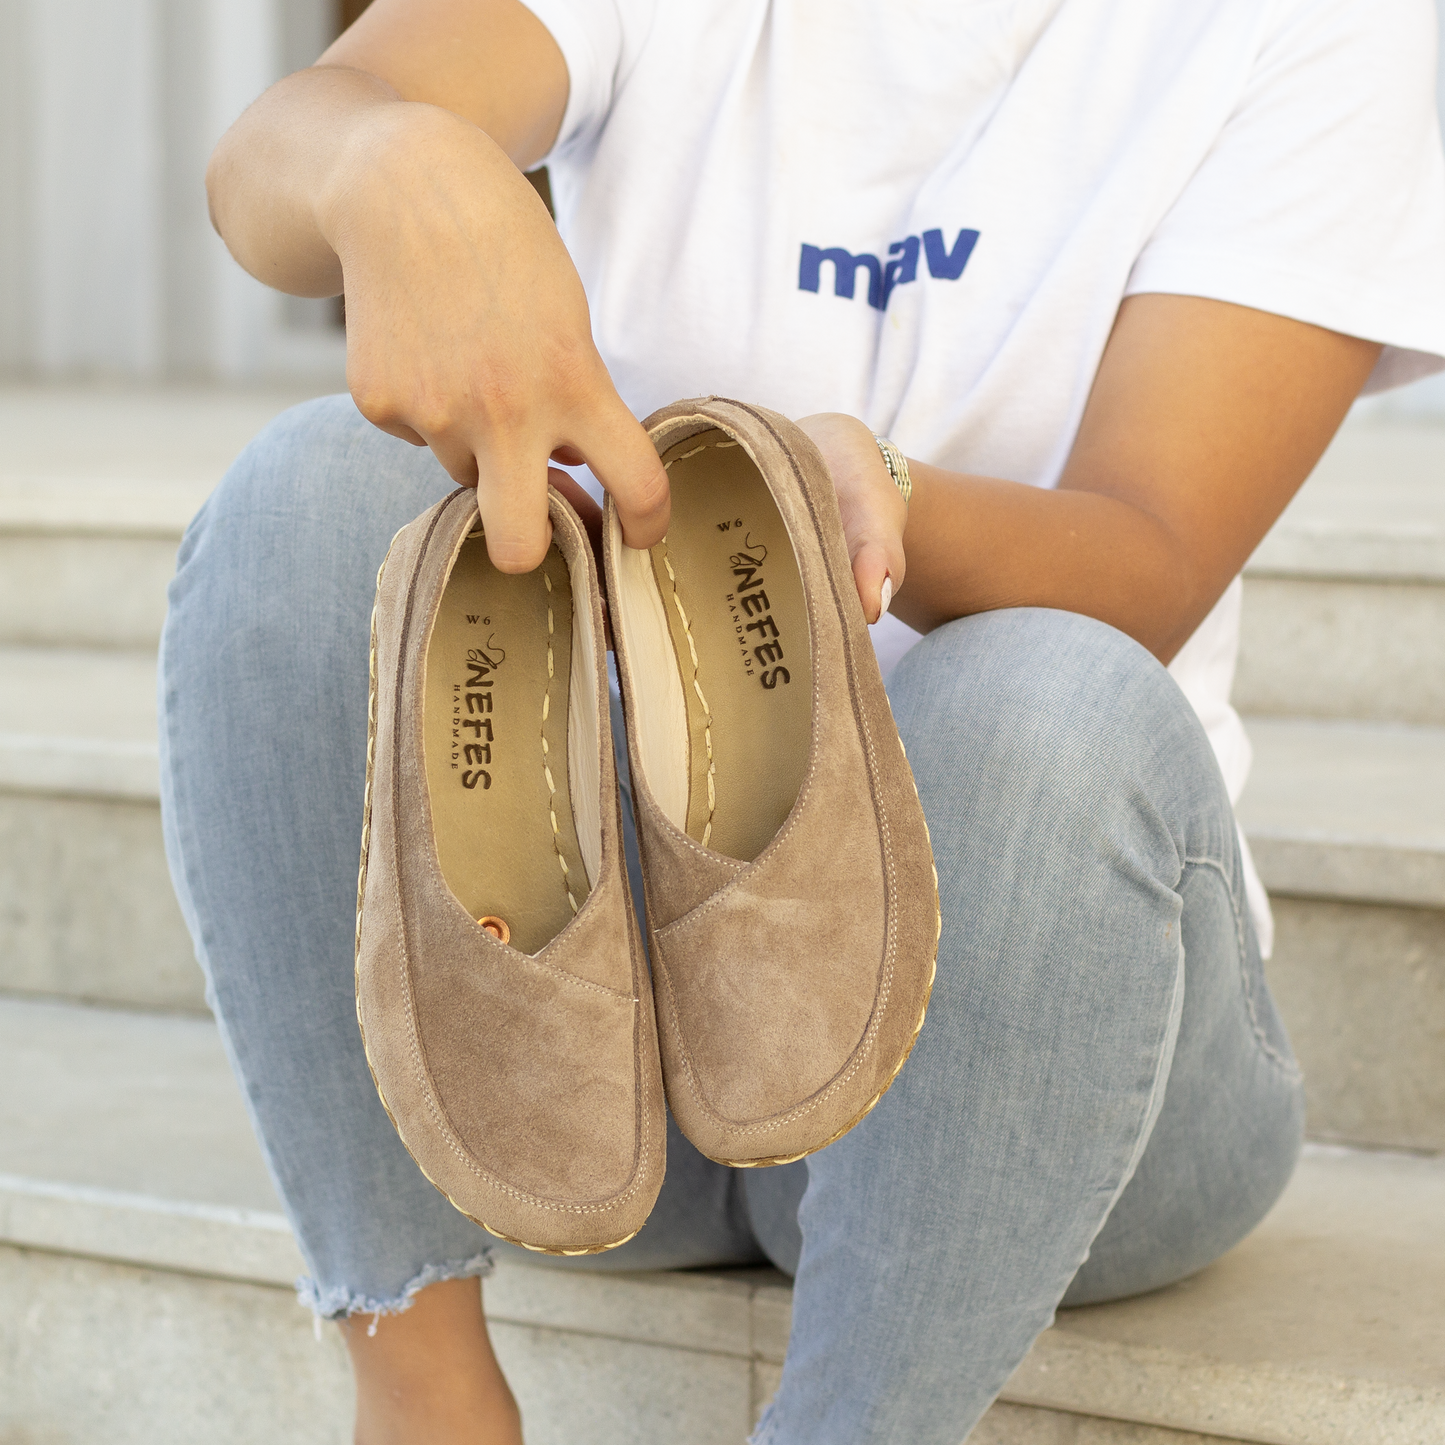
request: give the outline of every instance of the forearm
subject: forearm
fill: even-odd
[[[215,149],[206,176],[213,223],[239,264],[272,287],[301,296],[337,295],[344,288],[342,259],[357,217],[369,228],[405,225],[411,198],[447,207],[452,194],[518,190],[525,198],[531,191],[507,155],[476,125],[439,106],[403,100],[387,82],[361,70],[327,65],[300,71],[272,87],[239,118]]]
[[[1047,489],[956,473],[912,461],[914,487],[904,539],[908,579],[892,608],[903,620],[925,631],[957,617],[1004,607],[1031,606],[1073,611],[1097,618],[1129,634],[1167,663],[1197,626],[1228,579],[1201,576],[1177,538],[1160,520],[1129,502],[1089,491]]]
[[[584,288],[547,209],[522,172],[553,147],[567,106],[569,76],[562,52],[541,22],[520,0],[375,0],[318,63],[271,88],[217,146],[207,177],[215,224],[240,264],[273,287],[304,295],[346,294],[347,385],[361,415],[395,437],[430,449],[457,483],[474,487],[490,560],[502,572],[529,572],[543,560],[550,540],[548,484],[574,485],[548,463],[586,464],[616,500],[629,546],[650,547],[665,533],[669,514],[667,476],[646,434],[621,400],[594,343]],[[578,488],[573,503],[594,506]]]
[[[206,180],[212,222],[239,263],[256,278],[291,294],[319,296],[337,294],[342,288],[341,265],[323,230],[317,211],[337,175],[338,162],[382,109],[402,104],[396,92],[381,79],[357,70],[327,67],[303,70],[274,85],[243,113],[218,143],[208,166]]]

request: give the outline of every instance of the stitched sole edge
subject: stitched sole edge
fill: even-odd
[[[847,1133],[868,1115],[890,1088],[913,1051],[925,1021],[937,972],[937,960],[941,942],[942,920],[937,868],[934,861],[932,868],[934,885],[936,925],[934,950],[922,1007],[908,1044],[883,1086],[856,1116],[822,1143],[794,1154],[753,1160],[732,1160],[708,1156],[716,1162],[736,1168],[759,1168],[790,1163],[820,1151]],[[925,818],[923,824],[931,855],[931,835]],[[912,779],[915,796],[921,804],[916,779]],[[906,760],[906,750],[900,736],[899,743]]]
[[[883,1085],[856,1115],[822,1142],[790,1154],[748,1159],[733,1159],[699,1150],[706,1158],[732,1168],[762,1168],[791,1163],[820,1151],[850,1131],[869,1114],[887,1092],[912,1053],[925,1021],[937,970],[937,960],[941,938],[942,922],[936,861],[932,863],[935,903],[935,944],[922,1006],[908,1043]],[[710,397],[700,402],[699,415],[705,416],[717,426],[720,422],[702,409],[712,402],[720,402],[737,407],[763,423],[784,450],[788,450],[771,425],[754,407],[724,397]],[[917,784],[909,767],[909,775],[915,797],[921,805]],[[923,824],[932,859],[931,837],[925,817]],[[906,750],[899,736],[899,747],[906,760]]]
[[[430,1173],[408,1144],[398,1125],[379,1080],[371,1055],[361,1008],[361,983],[359,973],[359,958],[364,890],[368,867],[373,791],[377,698],[376,633],[377,603],[375,599],[371,615],[369,664],[367,763],[358,886],[354,962],[358,1024],[368,1069],[379,1099],[403,1146],[427,1180],[458,1212],[498,1239],[536,1253],[560,1257],[574,1257],[600,1253],[616,1248],[634,1238],[642,1226],[613,1241],[574,1248],[560,1248],[540,1245],[509,1235],[463,1207]],[[377,573],[377,597],[386,565],[396,541],[395,535]]]
[[[850,1131],[870,1113],[890,1088],[910,1056],[924,1025],[937,970],[937,960],[942,923],[941,908],[936,902],[936,931],[935,946],[922,1008],[906,1047],[880,1090],[870,1099],[859,1113],[822,1142],[792,1154],[741,1160],[712,1155],[704,1155],[715,1162],[739,1169],[769,1167],[794,1162],[824,1149]]]

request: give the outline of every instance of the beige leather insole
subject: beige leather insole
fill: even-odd
[[[805,772],[810,740],[812,691],[810,637],[804,592],[791,542],[765,481],[743,447],[715,429],[670,448],[662,457],[671,481],[672,511],[668,536],[651,551],[654,575],[665,604],[688,713],[690,776],[686,831],[698,841],[730,857],[750,861],[768,844],[793,806]]]
[[[573,597],[568,568],[555,545],[537,570],[522,576],[499,573],[491,564],[480,530],[464,543],[443,594],[427,648],[423,727],[427,784],[440,866],[447,885],[474,919],[491,916],[506,921],[512,947],[534,954],[564,928],[590,889],[579,848],[570,797],[567,740]]]

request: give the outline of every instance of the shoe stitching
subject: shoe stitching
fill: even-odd
[[[716,863],[732,869],[735,874],[754,866],[747,861],[732,859],[714,850],[702,848],[696,841],[661,814],[660,807],[649,794],[649,800],[660,821],[658,826],[663,827],[671,840],[688,848],[709,863]]]
[[[422,1054],[407,960],[409,956],[405,912],[401,907],[399,833],[394,827],[394,882],[398,906],[398,923],[401,936],[401,956],[398,963],[406,1006],[410,1051],[423,1102],[439,1135],[466,1170],[495,1191],[547,1212],[590,1215],[609,1212],[625,1202],[642,1186],[650,1153],[645,1136],[638,1143],[638,1154],[632,1182],[626,1190],[597,1205],[565,1204],[548,1200],[502,1182],[477,1163],[467,1152],[434,1092]],[[563,1255],[591,1254],[626,1243],[637,1231],[607,1244],[569,1250],[540,1247],[508,1236],[466,1210],[431,1174],[401,1138],[424,1175],[458,1211],[497,1236],[535,1252]],[[357,1010],[364,1051],[379,1098],[400,1138],[400,1129],[371,1062],[358,990]],[[401,630],[402,645],[409,631],[415,596],[415,575],[414,571]],[[393,722],[392,781],[395,796],[400,733],[399,716]],[[427,549],[446,507],[439,509],[422,541],[417,567]],[[364,826],[364,838],[369,846],[369,813]],[[397,686],[397,710],[400,714],[402,687]],[[371,664],[374,675],[375,655]]]
[[[888,898],[888,923],[882,974],[868,1024],[846,1068],[808,1102],[785,1114],[751,1125],[736,1125],[716,1112],[707,1102],[680,1029],[675,1004],[669,1010],[669,1025],[678,1041],[686,1075],[697,1103],[706,1113],[738,1135],[747,1135],[775,1129],[797,1121],[821,1106],[848,1083],[871,1055],[878,1038],[891,994],[897,945],[897,878],[891,843],[891,830],[877,784],[877,759],[865,712],[855,705],[853,710],[862,734],[876,819],[879,825]],[[850,638],[841,614],[841,603],[822,542],[822,533],[812,501],[790,454],[766,418],[740,403],[733,403],[764,426],[792,467],[820,545],[820,552],[839,620],[842,649],[851,685],[854,672]],[[685,916],[691,920],[703,916],[722,901],[720,891],[693,913]],[[876,1103],[901,1068],[901,1059],[887,1083],[857,1118],[861,1119]],[[780,844],[796,824],[801,814],[800,808],[774,841]],[[671,1003],[672,991],[664,960],[660,957],[665,986]],[[814,713],[816,717],[820,679],[814,669]],[[937,939],[941,936],[941,914],[936,903],[937,923],[934,970],[936,966]],[[817,632],[812,597],[808,596],[810,618]],[[812,781],[815,758],[811,762],[805,786]],[[705,445],[683,455],[689,456],[705,449]],[[666,928],[674,929],[682,920],[676,920]],[[921,1016],[912,1038],[921,1030]],[[662,942],[661,929],[654,934]],[[936,889],[936,865],[933,869]]]
[[[858,1064],[867,1056],[882,1026],[881,1019],[890,996],[894,962],[896,958],[897,894],[896,864],[892,854],[891,831],[887,811],[877,790],[877,760],[866,712],[855,705],[854,712],[862,731],[869,766],[870,788],[874,793],[875,813],[879,820],[885,856],[885,870],[889,885],[889,937],[884,975],[870,1028],[877,1024],[873,1039],[866,1044],[861,1043],[855,1059]],[[873,1108],[901,1069],[919,1035],[926,1013],[937,964],[937,955],[942,923],[936,864],[931,861],[935,900],[935,943],[929,978],[922,1009],[906,1048],[883,1087],[856,1117],[819,1147],[824,1147],[852,1127]],[[822,533],[811,497],[792,456],[768,420],[754,409],[739,403],[733,403],[761,423],[773,438],[794,472],[800,492],[808,509],[815,533],[821,544]],[[834,598],[835,612],[839,617],[845,663],[851,680],[853,675],[852,640],[841,614],[841,603],[825,547],[820,545],[820,553]],[[750,1133],[792,1122],[806,1113],[806,1109],[794,1114],[782,1116],[758,1125],[746,1126],[737,1132]],[[815,1106],[835,1087],[847,1081],[851,1074],[846,1074],[813,1101]],[[909,778],[916,800],[918,796],[917,784],[909,768]],[[685,1060],[690,1079],[695,1080],[690,1058]],[[900,751],[906,761],[906,751],[899,737]],[[757,1161],[759,1163],[787,1162],[783,1160]],[[927,837],[926,817],[923,823]],[[662,972],[666,978],[665,963]]]
[[[712,713],[700,683],[700,665],[689,618],[682,602],[675,573],[664,540],[661,544],[662,559],[672,587],[672,600],[683,625],[693,666],[692,686],[703,707],[705,715],[704,736],[708,762],[707,781],[708,811],[701,842],[704,849],[709,843],[716,806],[715,765],[711,735]],[[673,460],[684,460],[708,449],[705,444]]]
[[[531,955],[508,949],[524,963],[579,989],[594,992],[620,1001],[635,1002],[635,996],[620,990],[615,990],[580,977],[547,958],[540,955]],[[445,896],[452,896],[433,856],[428,853],[422,857],[421,863],[435,887]],[[494,940],[490,944],[482,943],[483,947],[509,947]],[[582,909],[586,908],[588,900],[584,899]]]
[[[558,979],[620,1002],[635,1004],[640,1000],[635,990],[613,989],[580,977],[563,962],[554,961],[570,959],[579,952],[586,954],[596,946],[589,937],[578,938],[574,932],[569,932],[565,938],[561,935],[544,949],[545,957],[521,955],[524,960]],[[584,911],[596,897],[598,910],[603,910],[625,886],[614,874],[602,878],[582,904]]]
[[[777,851],[797,825],[801,812],[800,804],[807,802],[817,769],[817,750],[810,746],[808,767],[799,788],[798,799],[789,817],[757,858],[750,860],[735,860],[705,847],[710,828],[705,829],[704,847],[668,819],[653,799],[653,806],[669,836],[710,862],[718,861],[732,868],[739,875],[745,871],[763,872],[777,860]],[[689,623],[678,594],[676,579],[666,555],[664,541],[664,562],[674,589],[674,597],[687,634],[696,674],[697,658]],[[807,608],[811,639],[817,636],[817,617],[813,598],[805,587],[805,604]],[[818,716],[821,679],[815,668],[813,679],[810,720]],[[705,909],[717,902],[720,894],[739,879],[735,878],[724,884],[699,907]],[[707,449],[707,443],[664,464],[667,470],[676,462],[694,456]],[[711,738],[709,729],[707,736],[710,766],[709,787],[710,803],[713,799]],[[733,440],[711,444],[717,448],[741,446],[740,442]],[[631,669],[628,662],[626,672],[630,691]],[[706,700],[698,687],[698,695],[707,709]],[[719,425],[714,418],[704,418],[715,426]],[[663,927],[672,928],[680,919]]]
[[[771,1131],[798,1122],[827,1103],[851,1081],[871,1056],[882,1026],[882,1008],[877,1000],[864,1033],[842,1072],[837,1074],[808,1100],[788,1111],[751,1124],[741,1124],[718,1112],[708,1101],[678,1021],[676,1004],[665,959],[660,956],[658,962],[670,1003],[668,1023],[677,1041],[684,1069],[697,1106],[713,1120],[734,1135],[745,1136]]]
[[[719,854],[712,850],[702,853],[697,844],[685,831],[678,829],[658,810],[663,822],[672,836],[709,860],[720,859],[730,864],[736,864],[740,870],[756,870],[760,872],[771,866],[776,859],[776,851],[797,825],[801,810],[796,805],[791,815],[757,858],[745,861],[728,859],[725,855]],[[810,746],[808,769],[799,788],[798,799],[802,803],[810,794],[811,786],[815,778],[818,760],[816,748]],[[815,603],[811,593],[805,587],[805,604],[807,608],[811,639],[818,636],[818,621]],[[821,689],[821,678],[816,668],[814,672],[811,705],[811,719],[816,719],[819,714],[819,696]],[[675,462],[695,455],[705,450],[708,444],[704,444],[673,459]],[[725,425],[716,418],[699,413],[699,417],[715,428]],[[713,444],[718,447],[727,446],[740,446],[740,442],[735,440]],[[701,907],[710,907],[717,895],[713,895]],[[735,880],[730,880],[721,887],[727,889]],[[707,399],[727,402],[727,398],[711,398]],[[875,807],[877,803],[876,790],[870,789],[875,795]],[[744,409],[740,403],[731,403]],[[674,463],[667,463],[664,467],[669,467]],[[630,680],[630,664],[627,672]],[[683,421],[691,418],[677,418]],[[691,637],[689,629],[689,641],[691,646]],[[669,576],[672,570],[669,565]],[[668,928],[675,926],[669,923]],[[685,627],[687,622],[684,615]],[[674,590],[676,585],[674,577]]]
[[[871,1112],[891,1086],[911,1054],[925,1021],[937,967],[937,937],[941,937],[941,916],[940,912],[934,952],[921,1008],[906,1045],[888,1077],[861,1110],[821,1142],[794,1153],[746,1160],[710,1155],[705,1156],[730,1167],[743,1168],[766,1167],[790,1163],[820,1151],[847,1133]],[[700,1106],[710,1117],[731,1129],[734,1134],[750,1134],[796,1122],[817,1107],[837,1085],[851,1076],[851,1072],[833,1083],[825,1093],[819,1095],[805,1108],[750,1126],[737,1126],[711,1110],[701,1095],[691,1061],[684,1052],[683,1065]],[[659,958],[659,972],[670,1001],[673,993],[665,965]],[[673,1032],[677,1032],[674,1005]]]
[[[869,1057],[881,1028],[881,1013],[880,1004],[885,1004],[890,990],[886,983],[880,986],[879,994],[875,999],[869,1022],[843,1073],[837,1075],[818,1093],[809,1101],[784,1115],[778,1116],[754,1125],[738,1126],[716,1112],[707,1101],[693,1065],[686,1039],[681,1032],[675,1004],[668,1009],[668,1025],[677,1040],[690,1088],[700,1107],[711,1117],[738,1133],[748,1134],[779,1127],[797,1121],[821,1106],[835,1093],[846,1085]],[[803,808],[795,806],[792,815],[764,851],[771,855],[760,863],[755,860],[743,865],[743,870],[751,874],[764,872],[780,857],[782,845],[798,825],[803,813]],[[741,874],[725,884],[696,909],[682,916],[690,921],[704,916],[725,901],[724,895],[732,892],[735,885],[741,882]],[[805,804],[811,795],[811,785],[815,777],[818,761],[816,748],[811,748],[808,770],[800,789],[799,800]],[[815,639],[818,635],[818,622],[814,600],[809,589],[805,589],[805,601],[808,609],[811,634]],[[814,668],[813,682],[812,714],[815,719],[818,715],[821,680],[818,669]],[[661,945],[663,933],[677,928],[683,919],[678,919],[667,925],[661,930],[653,929],[654,935]],[[885,980],[890,979],[892,970],[892,947],[891,942],[885,953]],[[671,828],[680,838],[696,851],[702,852],[687,834]],[[682,460],[695,455],[707,449],[705,444],[674,459]],[[664,964],[662,971],[670,1001],[672,992]],[[678,608],[687,629],[688,623],[679,599]],[[879,810],[876,789],[871,787],[874,794],[875,813]],[[667,570],[676,590],[676,581],[669,564]],[[871,760],[871,744],[864,735]],[[816,517],[812,517],[814,530],[818,530]],[[716,426],[718,419],[706,418]],[[889,915],[891,921],[894,911],[890,906]],[[870,780],[874,770],[870,767]],[[689,642],[691,646],[691,638],[689,629]],[[845,637],[847,629],[842,629]],[[869,1110],[876,1098],[868,1106]],[[834,588],[835,604],[837,599]]]
[[[744,883],[766,876],[773,868],[782,866],[782,846],[803,820],[805,809],[811,802],[811,793],[807,785],[812,780],[814,768],[812,763],[805,777],[804,785],[800,790],[800,804],[769,844],[766,858],[741,864],[737,875],[721,883],[716,890],[694,908],[654,931],[660,937],[687,921],[692,921],[725,904],[729,895]],[[723,854],[707,853],[707,859],[726,858]]]
[[[886,830],[886,814],[878,794],[876,783],[876,758],[866,720],[855,706],[854,713],[862,729],[864,742],[869,762],[870,791],[873,795],[875,814],[881,817]],[[829,577],[830,588],[833,592],[835,604],[835,613],[839,615],[841,636],[844,644],[845,659],[851,679],[853,671],[846,626],[841,623],[841,607],[830,571],[827,566],[825,556],[825,574]],[[774,849],[786,839],[797,824],[801,813],[800,808],[786,823],[764,851],[768,853],[774,853]],[[732,402],[731,404],[752,415],[766,427],[769,433],[792,465],[791,458],[781,440],[766,420],[741,403]],[[815,776],[817,764],[816,748],[810,751],[809,768],[799,792],[800,799],[809,793]],[[805,600],[808,609],[810,625],[814,638],[818,635],[815,603],[810,591],[805,590]],[[815,534],[821,542],[821,529],[800,477],[798,477],[799,489],[807,503]],[[815,668],[813,687],[813,717],[817,717],[819,710],[819,695],[821,688],[821,677]],[[760,862],[756,860],[744,865],[745,868],[763,870],[775,859],[771,857]],[[706,449],[706,444],[687,453],[674,460],[681,460]],[[704,911],[719,901],[717,894],[701,906]],[[714,426],[718,425],[718,418],[706,417]],[[891,863],[891,849],[888,849],[888,858]],[[798,472],[794,465],[793,469],[796,477]],[[726,397],[716,399],[726,402]],[[671,928],[675,924],[670,924],[665,926]],[[731,445],[740,445],[736,441]]]
[[[626,1190],[612,1196],[605,1203],[589,1205],[567,1204],[547,1199],[507,1183],[478,1163],[465,1146],[441,1103],[423,1057],[407,962],[409,956],[404,912],[400,906],[400,869],[397,873],[398,918],[402,934],[402,958],[400,962],[407,1003],[409,1041],[423,1100],[436,1130],[450,1151],[471,1175],[496,1192],[546,1212],[585,1215],[608,1213],[623,1205],[641,1187],[646,1175],[649,1152],[645,1137],[640,1143],[631,1183]],[[464,1209],[447,1190],[435,1180],[418,1159],[417,1163],[427,1177],[459,1211],[495,1233],[487,1223]],[[526,1248],[545,1253],[598,1253],[598,1246],[579,1251],[551,1250],[515,1240]],[[391,1112],[373,1071],[373,1077],[389,1116]],[[582,986],[598,992],[611,993],[579,980]],[[511,1241],[510,1236],[498,1235]]]
[[[550,689],[554,676],[554,660],[553,639],[555,627],[553,609],[550,598],[553,588],[551,578],[543,568],[543,578],[549,598],[546,609],[547,619],[547,681],[542,704],[540,737],[543,760],[543,773],[549,792],[548,807],[552,833],[552,844],[562,872],[567,899],[574,915],[578,913],[578,903],[571,889],[570,870],[561,848],[555,800],[557,792],[548,757],[550,749],[545,733],[550,707]]]
[[[896,861],[893,857],[887,813],[878,794],[876,756],[870,727],[855,703],[854,712],[859,724],[869,765],[870,787],[874,799],[875,815],[879,819],[884,855],[883,861],[890,885],[890,935],[887,953],[886,982],[880,985],[879,999],[875,1003],[875,1014],[868,1031],[874,1036],[865,1044],[862,1040],[849,1069],[806,1106],[758,1125],[747,1126],[740,1132],[755,1132],[793,1121],[815,1108],[835,1089],[847,1081],[869,1054],[881,1028],[879,1005],[885,1005],[891,993],[893,967],[896,956],[896,916],[897,910]],[[911,1052],[925,1019],[933,981],[936,975],[937,955],[942,923],[937,886],[937,865],[931,867],[934,884],[935,912],[935,943],[922,1007],[907,1045],[882,1089],[870,1099],[861,1112],[816,1149],[823,1147],[850,1129],[873,1108],[890,1085]],[[707,1113],[714,1114],[702,1097],[694,1069],[678,1024],[675,1007],[668,1009],[670,1027],[680,1046],[680,1054],[690,1090]],[[766,417],[739,403],[731,403],[760,422],[773,438],[797,475],[796,464]],[[743,1167],[754,1165],[781,1163],[814,1152],[811,1148],[800,1153],[774,1159],[745,1161],[727,1160],[719,1161]],[[840,617],[845,661],[849,674],[853,673],[852,642],[846,623]],[[837,588],[825,548],[823,552],[824,569],[834,596],[835,616],[841,611]],[[806,488],[799,477],[800,489],[811,516],[815,534],[820,532],[816,511]],[[666,832],[694,851],[701,852],[692,840],[669,825]],[[663,983],[671,1004],[672,990],[660,947],[658,960]],[[786,826],[775,842],[780,844],[792,830],[796,819]],[[720,902],[717,894],[702,906],[703,913]],[[917,783],[910,771],[908,775],[916,800],[918,795]],[[802,791],[807,791],[813,779],[812,765]],[[810,619],[816,627],[816,616],[809,596]],[[767,866],[756,864],[745,865],[744,871],[750,872],[755,868]],[[705,415],[705,420],[717,426],[718,418]],[[732,880],[718,892],[731,891],[731,884],[738,880]],[[815,715],[819,679],[815,676]],[[906,759],[906,752],[900,739],[900,754]],[[661,944],[660,930],[653,930]],[[623,674],[630,679],[630,668]],[[925,836],[928,825],[924,818]]]
[[[789,817],[758,857],[752,860],[735,860],[713,850],[704,850],[689,836],[664,817],[654,799],[652,805],[670,839],[689,848],[710,863],[718,863],[733,869],[736,875],[720,884],[717,891],[681,918],[691,917],[694,912],[704,911],[720,904],[725,893],[742,880],[742,875],[763,876],[778,863],[782,845],[801,821],[803,808],[811,801],[811,784],[815,777],[817,758],[811,755],[809,765],[799,789],[798,802]],[[663,932],[681,922],[680,917],[655,932]]]
[[[547,958],[514,951],[523,962],[575,988],[600,994],[607,998],[636,1003],[636,996],[582,978]],[[420,861],[433,885],[444,898],[454,898],[450,888],[440,870],[434,850],[427,849],[422,853]],[[585,908],[588,900],[584,899],[581,907]],[[546,776],[550,784],[550,772]],[[546,705],[544,700],[544,718]]]
[[[377,689],[376,646],[378,597],[385,568],[400,532],[400,528],[393,538],[378,570],[370,626],[368,706],[368,728],[363,823],[358,877],[354,950],[358,955],[360,950],[364,893],[368,867],[372,809]]]

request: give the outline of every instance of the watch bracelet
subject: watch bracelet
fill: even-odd
[[[912,483],[907,461],[897,446],[888,439],[875,433],[874,438],[884,462],[906,505],[911,501]]]

